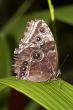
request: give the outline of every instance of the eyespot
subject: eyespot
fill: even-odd
[[[41,56],[40,53],[35,51],[34,53],[33,51],[33,58],[36,59],[37,59]]]
[[[40,27],[39,31],[43,33],[45,32],[45,28],[44,27]]]
[[[21,77],[25,76],[25,72],[21,72],[20,75]]]
[[[28,61],[24,61],[21,66],[20,69],[20,71],[23,71],[21,72],[26,71],[28,63]]]
[[[28,65],[28,61],[24,61],[23,64],[23,65],[27,66]]]
[[[42,40],[40,36],[36,36],[36,41],[41,41]]]
[[[40,50],[35,50],[37,51],[33,51],[32,54],[32,60],[33,62],[37,61],[38,62],[42,60],[44,56],[44,53]]]
[[[23,71],[21,72],[26,71],[26,66],[21,65],[23,66],[20,67],[20,71]]]
[[[34,40],[36,45],[39,47],[44,44],[44,40],[43,36],[38,34],[39,35],[35,36],[35,40]]]

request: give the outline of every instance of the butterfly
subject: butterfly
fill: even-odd
[[[53,80],[56,79],[58,73],[57,73],[58,57],[56,44],[51,31],[47,24],[46,24],[44,20],[32,20],[28,22],[26,28],[26,32],[25,30],[24,35],[22,39],[20,40],[19,47],[15,49],[14,54],[14,59],[15,59],[14,63],[13,67],[14,65],[14,73],[17,73],[16,78],[22,80],[28,80],[37,82],[41,82],[49,80]]]

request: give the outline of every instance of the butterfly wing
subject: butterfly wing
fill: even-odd
[[[14,53],[16,57],[14,67],[14,71],[17,75],[18,80],[19,79],[26,80],[36,81],[39,82],[43,81],[52,80],[56,78],[57,72],[57,65],[58,61],[57,52],[55,41],[51,32],[47,24],[42,20],[37,20],[33,21],[33,20],[29,22],[27,27],[27,31],[25,33],[25,38],[24,36],[22,40],[21,38],[21,41],[19,45],[19,49],[18,47],[14,52]]]

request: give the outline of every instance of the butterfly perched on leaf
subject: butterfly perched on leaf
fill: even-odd
[[[52,80],[56,79],[57,74],[57,70],[58,60],[56,44],[52,34],[48,26],[45,22],[44,20],[32,20],[28,22],[26,28],[26,32],[25,30],[24,35],[19,44],[19,47],[15,49],[14,54],[15,59],[14,63],[13,67],[14,65],[14,73],[18,74],[16,75],[17,79],[25,80],[29,80],[39,82],[50,80]]]

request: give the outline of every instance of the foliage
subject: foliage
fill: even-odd
[[[60,109],[64,110],[66,109],[71,110],[73,107],[73,86],[64,81],[61,80],[44,82],[40,83],[40,82],[35,83],[37,82],[24,81],[18,80],[14,77],[8,77],[10,78],[5,78],[0,80],[0,82],[1,84],[9,86],[26,95],[35,101],[40,104],[47,109],[52,110],[52,109],[57,110],[59,109],[62,110]]]
[[[66,110],[64,109],[72,110],[73,106],[73,98],[72,100],[73,94],[73,86],[70,84],[62,80],[53,81],[41,83],[35,83],[28,81],[24,81],[16,80],[15,77],[11,77],[11,66],[13,54],[14,49],[18,44],[19,41],[23,35],[24,29],[26,24],[28,20],[33,19],[44,19],[48,24],[48,21],[50,25],[50,21],[51,22],[49,13],[48,9],[44,10],[37,11],[26,14],[28,13],[26,13],[28,9],[32,6],[33,0],[31,0],[29,3],[29,0],[26,0],[16,12],[13,16],[3,28],[0,33],[0,78],[1,76],[0,83],[0,91],[1,91],[8,86],[15,89],[20,92],[26,95],[35,101],[40,104],[45,108],[50,110],[54,109],[55,110],[61,109],[59,110]],[[73,11],[73,5],[69,5],[67,6],[63,6],[56,8],[55,9],[55,19],[59,21],[67,24],[73,26],[73,14],[72,9]],[[9,94],[10,91],[6,91],[3,95],[1,92],[2,96],[5,94],[5,95]],[[3,105],[5,109],[5,107],[7,105]],[[38,104],[35,104],[35,108],[37,105]],[[13,44],[14,41],[14,46]],[[59,84],[60,82],[60,86]],[[5,96],[4,98],[6,98]],[[7,78],[4,78],[5,77]]]

